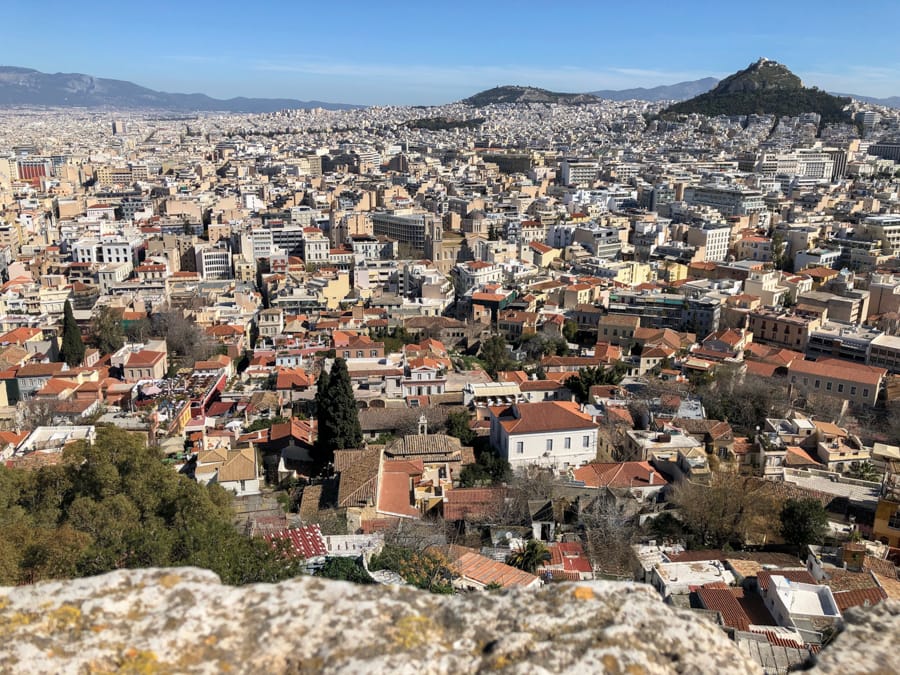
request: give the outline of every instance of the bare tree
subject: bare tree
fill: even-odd
[[[635,519],[639,510],[639,504],[636,500],[624,499],[617,499],[615,495],[602,490],[600,494],[590,502],[580,515],[583,526],[587,551],[595,567],[600,569],[603,574],[619,577],[630,576],[635,556],[631,547],[636,537]]]

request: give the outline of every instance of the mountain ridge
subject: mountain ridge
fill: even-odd
[[[669,85],[660,85],[652,87],[639,87],[616,90],[600,90],[587,92],[602,99],[619,101],[634,100],[639,100],[655,102],[669,100],[681,100],[688,99],[710,90],[718,84],[719,80],[714,77],[707,77],[696,80],[684,81]]]
[[[217,99],[201,93],[174,93],[158,91],[124,80],[96,77],[80,73],[45,73],[34,69],[15,66],[0,66],[0,107],[36,105],[54,107],[107,107],[129,109],[160,109],[174,111],[265,113],[286,109],[319,107],[335,110],[353,109],[364,107],[350,104],[309,101],[284,98],[265,98],[235,97],[227,99]]]

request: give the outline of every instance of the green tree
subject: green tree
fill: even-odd
[[[328,376],[320,378],[316,397],[318,428],[318,438],[316,446],[318,464],[324,465],[332,462],[335,449],[356,448],[362,444],[362,433],[359,421],[358,412],[346,363],[343,358],[337,357]]]
[[[486,485],[495,485],[508,483],[512,477],[512,470],[508,461],[497,455],[490,449],[484,449],[478,455],[475,463],[465,465],[460,473],[460,483],[462,487],[472,487]]]
[[[617,384],[622,380],[623,372],[621,368],[615,368],[587,367],[565,380],[565,384],[580,403],[586,403],[590,401],[590,388],[596,385],[612,385]]]
[[[97,574],[119,568],[195,565],[213,570],[227,583],[277,581],[301,573],[300,562],[286,558],[262,540],[247,537],[234,528],[230,494],[218,486],[202,486],[164,464],[158,450],[148,447],[140,437],[114,426],[98,427],[94,444],[76,444],[66,449],[61,464],[28,471],[0,467],[0,586],[34,582],[45,579]]]
[[[129,322],[124,329],[125,338],[130,342],[142,343],[147,339],[152,336],[152,325],[150,319],[146,318],[142,318]]]
[[[60,359],[71,367],[79,366],[83,361],[85,352],[85,348],[80,330],[75,320],[71,304],[67,299],[64,308],[64,312],[62,330],[62,340],[60,350]]]
[[[103,306],[95,311],[92,319],[91,332],[98,348],[102,354],[111,354],[121,349],[125,342],[125,336],[121,319],[113,309],[108,306]]]
[[[855,479],[869,481],[877,481],[881,480],[883,473],[878,469],[869,461],[857,462],[859,461],[853,461],[847,473],[848,476]]]
[[[513,366],[514,362],[510,356],[507,346],[506,340],[500,335],[493,335],[482,344],[481,351],[481,359],[484,365],[485,370],[492,378],[496,376],[497,372],[507,370]]]
[[[797,548],[798,554],[801,554],[808,545],[823,542],[828,532],[828,523],[827,514],[823,506],[818,500],[810,498],[802,499],[789,499],[783,505],[780,513],[781,535],[787,543],[791,544]]]
[[[369,570],[390,570],[400,575],[408,583],[420,589],[440,594],[453,594],[452,580],[453,574],[450,561],[439,551],[435,549],[420,551],[394,544],[386,544],[380,553],[372,558],[369,565]]]
[[[476,436],[475,432],[471,429],[470,424],[471,418],[467,410],[461,410],[450,412],[447,417],[446,426],[446,434],[459,439],[464,446],[469,446],[475,440]]]
[[[332,579],[352,582],[366,585],[375,584],[374,580],[358,561],[347,557],[336,557],[328,559],[322,568],[316,572],[316,576]]]
[[[525,545],[512,553],[508,556],[506,561],[509,565],[530,573],[535,574],[540,566],[545,562],[549,561],[551,557],[548,549],[541,541],[534,539],[529,539]]]
[[[578,324],[574,321],[568,320],[564,322],[563,329],[563,335],[565,339],[569,342],[575,342],[578,332]]]

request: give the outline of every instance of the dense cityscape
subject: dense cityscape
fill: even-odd
[[[496,593],[592,580],[628,580],[651,586],[663,601],[713,623],[766,673],[786,673],[830,645],[848,613],[900,598],[900,109],[826,94],[836,112],[702,114],[677,103],[562,95],[524,87],[501,87],[449,105],[288,109],[262,114],[10,105],[0,111],[0,583],[13,586],[133,568],[195,566],[210,569],[228,584],[278,581],[308,575],[446,594]],[[782,65],[762,59],[719,85],[703,104],[772,87],[772,73],[796,79]]]

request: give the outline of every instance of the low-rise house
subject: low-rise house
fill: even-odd
[[[457,545],[450,545],[448,549],[448,556],[451,561],[450,568],[454,575],[452,584],[455,589],[464,591],[481,590],[494,587],[507,588],[537,588],[541,586],[541,581],[539,577],[501,562],[489,558],[472,549]]]
[[[580,410],[576,403],[553,401],[536,403],[522,403],[489,407],[491,430],[491,444],[514,469],[523,468],[533,464],[562,470],[588,463],[596,458],[598,425],[594,419]]]
[[[547,545],[550,555],[550,559],[544,562],[539,571],[544,575],[556,580],[575,581],[590,580],[594,578],[593,568],[580,542],[554,542]]]
[[[125,362],[123,372],[125,380],[135,382],[142,380],[158,380],[164,378],[168,370],[168,362],[167,353],[147,350],[141,350],[130,354]]]
[[[663,476],[646,461],[636,462],[602,463],[591,463],[577,469],[572,474],[575,481],[582,482],[585,488],[622,490],[626,491],[633,497],[646,502],[656,501],[661,493],[668,487],[669,481]]]
[[[797,629],[807,642],[821,642],[821,633],[832,628],[841,620],[841,614],[831,590],[828,586],[795,581],[781,575],[772,574],[766,587],[760,582],[760,591],[767,608],[779,626]]]

